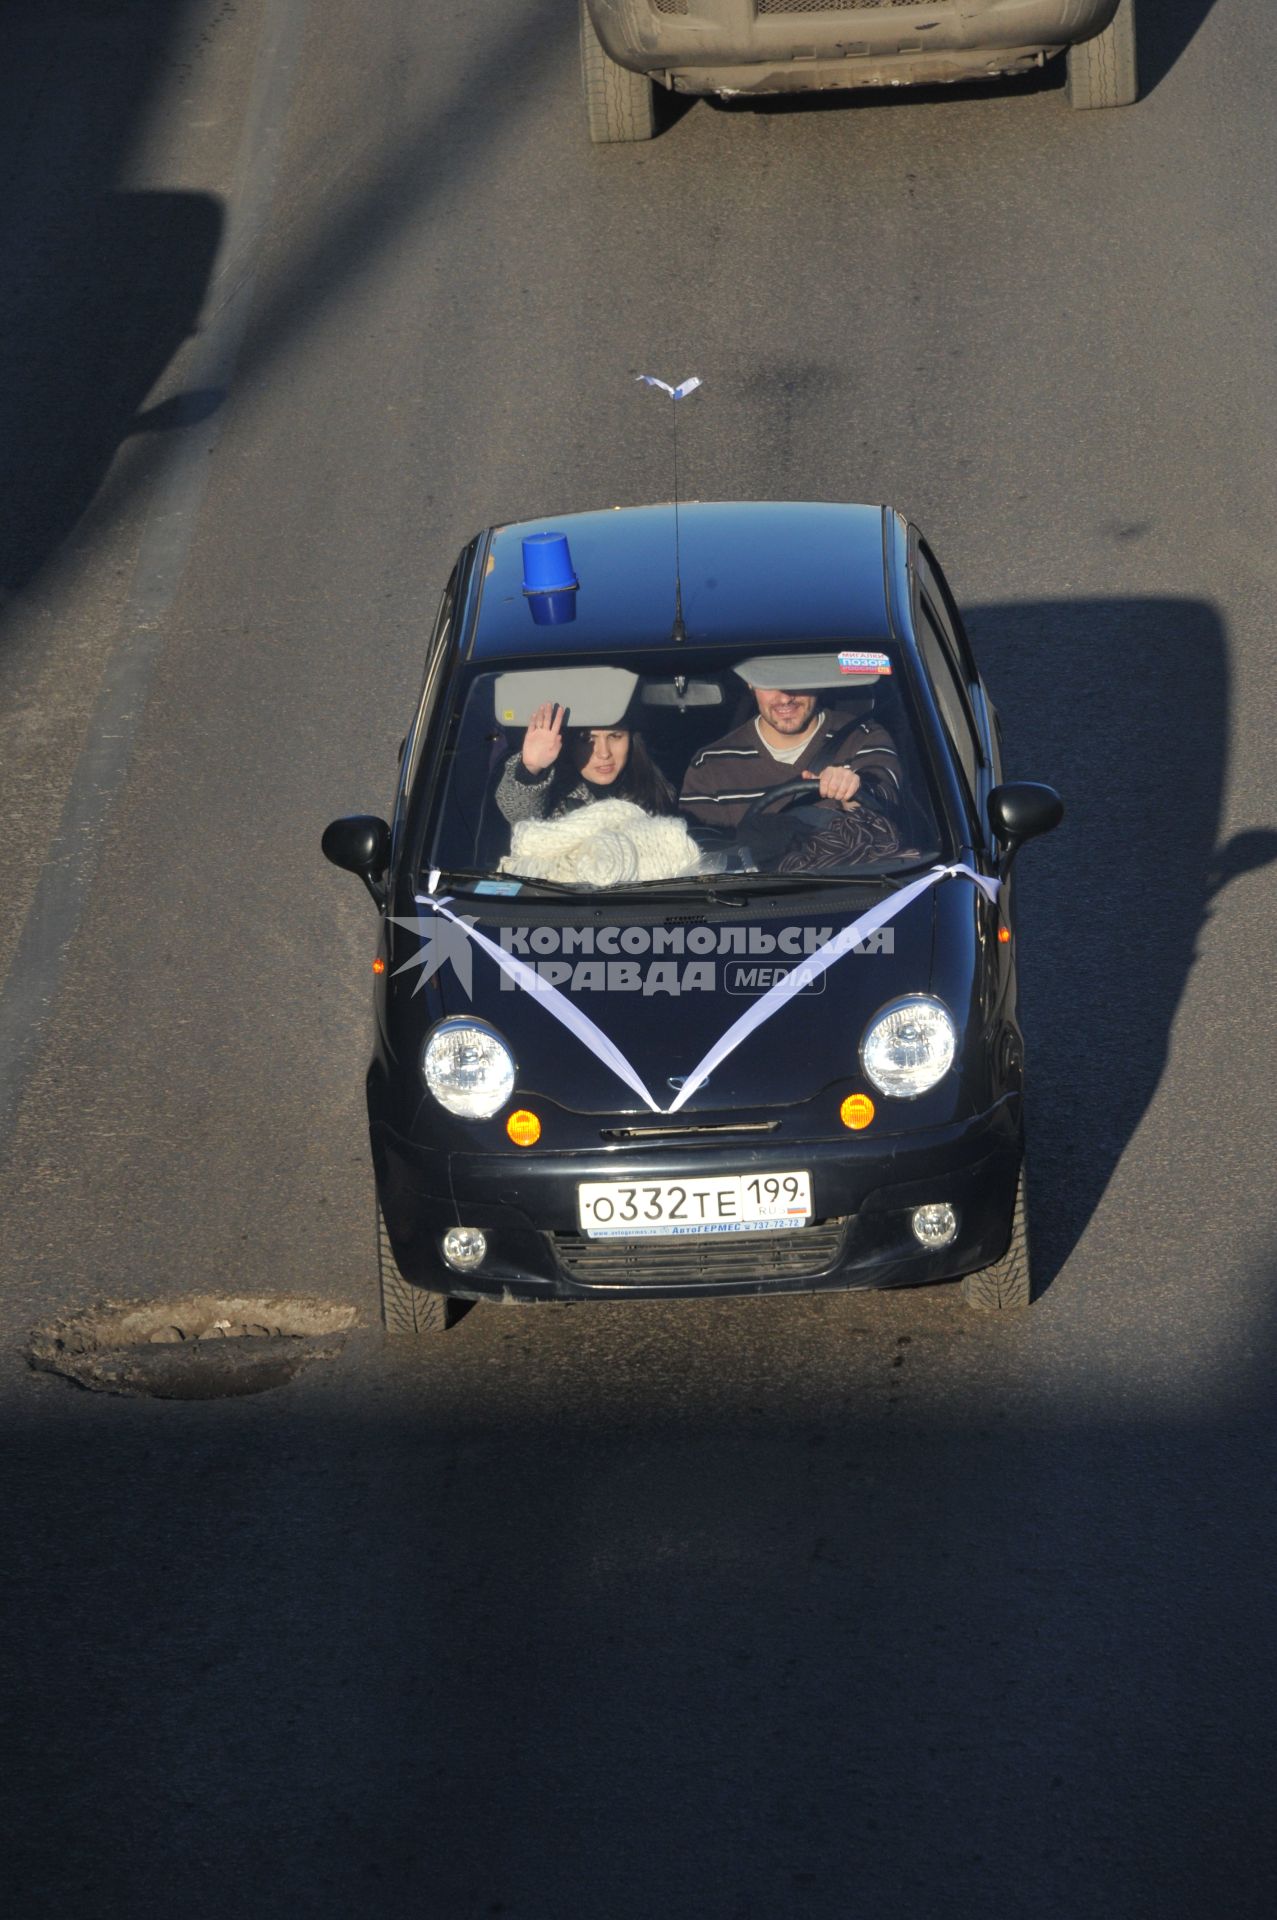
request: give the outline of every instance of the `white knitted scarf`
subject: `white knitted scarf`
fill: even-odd
[[[522,820],[513,827],[510,853],[499,862],[499,870],[568,883],[604,887],[683,876],[699,870],[700,853],[683,820],[676,816],[651,816],[634,803],[616,798],[588,804],[554,820]]]

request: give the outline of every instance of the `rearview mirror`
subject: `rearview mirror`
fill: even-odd
[[[1063,803],[1056,790],[1044,784],[1033,782],[1015,782],[997,786],[989,795],[987,805],[989,825],[1003,848],[998,871],[1004,879],[1009,872],[1016,853],[1024,841],[1056,828],[1063,816]]]
[[[324,854],[333,864],[360,877],[380,909],[385,907],[385,893],[381,883],[389,863],[390,849],[390,828],[380,816],[344,816],[330,823],[323,833],[321,845]]]

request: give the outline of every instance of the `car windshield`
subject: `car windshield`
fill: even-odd
[[[608,892],[704,889],[715,876],[866,878],[913,868],[937,854],[941,839],[917,741],[917,726],[896,654],[879,642],[859,648],[841,644],[695,661],[684,654],[644,659],[643,670],[577,660],[475,672],[462,685],[436,785],[424,868],[438,870],[461,891],[512,893],[524,890]]]

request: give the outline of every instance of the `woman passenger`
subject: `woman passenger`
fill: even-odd
[[[496,805],[508,823],[557,818],[604,798],[628,799],[651,815],[678,813],[674,791],[649,756],[639,732],[625,725],[602,728],[564,728],[565,708],[546,701],[532,715],[520,750],[507,758],[495,793]]]

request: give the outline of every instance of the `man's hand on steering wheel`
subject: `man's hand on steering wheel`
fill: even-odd
[[[843,767],[830,767],[819,775],[806,771],[792,779],[764,790],[748,803],[738,823],[738,829],[751,827],[761,813],[779,815],[794,802],[804,802],[802,811],[815,810],[827,799],[847,811],[861,784],[860,776]],[[811,789],[811,782],[819,782],[815,794]]]
[[[818,791],[821,799],[839,804],[846,810],[861,786],[860,776],[847,767],[835,765],[827,767],[818,774],[806,770],[800,778],[809,781],[819,781]]]

